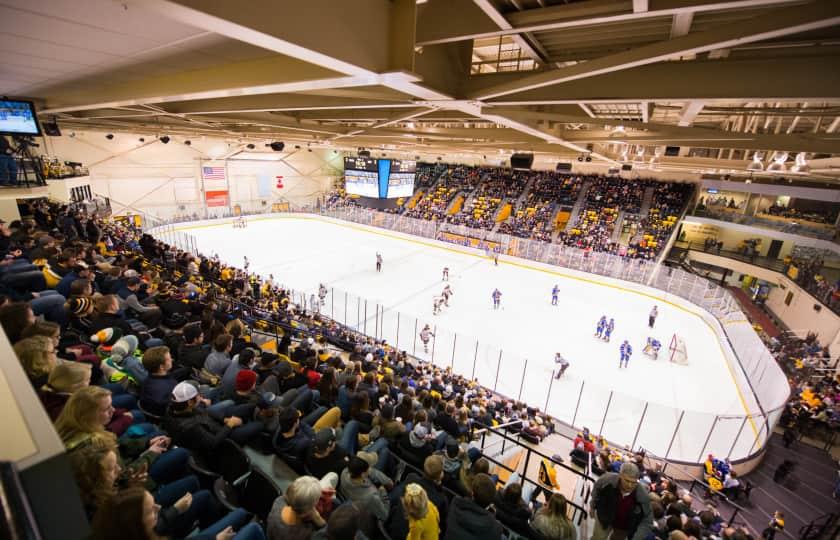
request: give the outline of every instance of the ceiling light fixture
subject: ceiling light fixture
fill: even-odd
[[[799,152],[795,157],[795,164],[791,168],[791,172],[802,173],[806,173],[810,171],[810,167],[807,162],[805,152]]]
[[[764,165],[762,161],[762,154],[756,151],[753,155],[752,161],[747,165],[746,169],[749,171],[764,171]]]
[[[773,161],[768,165],[767,170],[769,172],[786,172],[786,168],[785,163],[788,157],[788,152],[774,152],[774,153],[771,159]]]

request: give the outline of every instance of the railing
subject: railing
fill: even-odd
[[[737,385],[747,396],[744,403],[747,414],[712,414],[683,409],[627,395],[618,390],[601,386],[595,380],[554,380],[551,367],[480,341],[474,337],[438,326],[426,349],[417,337],[424,324],[414,316],[338,289],[330,289],[323,305],[315,305],[318,311],[344,325],[387,342],[420,358],[468,377],[499,394],[540,406],[557,421],[573,429],[588,426],[596,433],[622,445],[642,446],[673,461],[698,464],[707,451],[736,460],[752,456],[763,447],[779,417],[789,394],[786,378],[727,290],[682,270],[670,268],[655,275],[650,285],[672,296],[663,298],[679,303],[684,299],[702,308],[692,310],[714,329]],[[602,253],[586,254],[580,250],[550,243],[520,239],[471,229],[467,231],[430,222],[358,208],[324,210],[321,215],[434,239],[443,231],[472,232],[475,249],[482,250],[486,242],[497,241],[505,253],[541,262],[634,283],[642,290],[655,271],[656,264]],[[304,303],[317,291],[299,291]],[[178,228],[161,229],[161,234],[179,233]],[[475,233],[485,234],[477,241]]]
[[[562,468],[583,480],[581,494],[582,505],[570,500],[566,501],[573,509],[571,518],[579,527],[588,517],[588,512],[586,508],[591,492],[586,489],[587,483],[593,483],[594,479],[590,476],[588,471],[583,472],[560,461],[529,446],[525,445],[502,430],[498,429],[503,426],[492,427],[479,423],[474,423],[471,429],[482,431],[479,440],[479,448],[482,452],[482,456],[498,468],[502,468],[511,473],[520,472],[522,478],[541,489],[546,490],[551,488],[527,476],[532,456],[536,455],[540,459],[546,460],[554,466]],[[522,470],[514,469],[490,456],[485,452],[487,435],[501,438],[503,442],[508,442],[526,452]],[[506,451],[503,443],[501,454]]]
[[[707,208],[703,209],[696,209],[692,215],[699,217],[704,217],[717,220],[775,230],[781,232],[831,241],[835,240],[838,231],[827,224],[825,228],[817,227],[803,224],[796,220],[784,221],[768,219],[758,216],[751,216],[735,212],[724,211]]]
[[[837,538],[837,535],[840,534],[840,525],[837,524],[838,515],[835,513],[827,513],[816,518],[806,525],[801,528],[799,532],[799,540],[817,540],[823,538]],[[828,532],[832,527],[836,527],[832,534]]]
[[[746,254],[735,251],[712,248],[706,249],[698,243],[686,242],[677,242],[673,245],[678,249],[693,250],[736,260],[784,274],[789,266],[777,259]],[[812,296],[816,300],[840,316],[840,299],[836,299],[833,288],[827,281],[817,282],[812,274],[803,271],[798,273],[797,277],[793,280]]]

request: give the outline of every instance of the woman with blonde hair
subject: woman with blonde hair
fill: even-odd
[[[437,507],[429,500],[424,488],[415,483],[411,483],[406,486],[401,501],[406,514],[409,530],[406,540],[437,540],[439,536],[439,525],[440,517]]]
[[[49,374],[55,367],[57,363],[56,348],[52,338],[41,335],[33,335],[17,342],[14,346],[14,350],[23,368],[36,390],[47,383]]]
[[[577,533],[575,527],[567,516],[567,500],[562,494],[554,492],[551,496],[547,503],[536,512],[530,526],[547,540],[577,540]]]
[[[37,393],[44,407],[52,421],[56,421],[59,415],[72,394],[82,388],[89,386],[91,378],[91,365],[78,362],[63,362],[50,372],[47,384],[38,389]]]

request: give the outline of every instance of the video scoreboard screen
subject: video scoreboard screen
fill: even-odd
[[[345,188],[348,194],[376,198],[404,198],[413,196],[416,167],[416,161],[400,160],[376,159],[358,156],[360,157],[345,157],[344,161],[345,169]]]

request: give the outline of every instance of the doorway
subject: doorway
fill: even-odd
[[[766,257],[777,260],[783,244],[783,241],[779,240],[772,240],[771,242]]]

